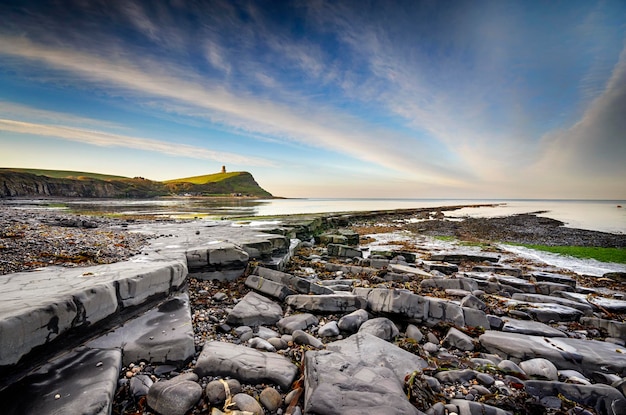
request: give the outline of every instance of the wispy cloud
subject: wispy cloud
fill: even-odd
[[[424,139],[421,143],[413,137],[371,125],[348,114],[343,114],[332,108],[318,108],[307,104],[305,97],[297,108],[266,98],[259,98],[242,91],[230,91],[223,86],[204,78],[190,70],[171,63],[154,61],[149,58],[136,58],[131,62],[123,57],[114,55],[104,58],[63,48],[56,48],[36,43],[24,38],[0,36],[0,53],[44,63],[53,67],[66,70],[108,90],[121,87],[127,97],[129,93],[135,94],[136,98],[155,97],[170,99],[182,104],[205,110],[206,118],[242,131],[267,135],[315,147],[322,147],[392,169],[406,172],[418,179],[444,183],[458,180],[455,166],[449,166],[445,161],[446,153]],[[414,154],[407,153],[406,148],[420,148],[420,161],[416,162]]]
[[[176,156],[254,166],[273,166],[271,161],[258,158],[243,156],[236,154],[214,151],[199,147],[177,143],[172,143],[124,135],[113,134],[100,131],[87,130],[70,127],[54,125],[38,124],[5,119],[0,119],[0,131],[49,137],[105,147],[117,147],[135,149],[146,151],[152,151],[172,156]]]

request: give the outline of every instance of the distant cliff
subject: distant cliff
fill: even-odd
[[[165,182],[152,181],[142,178],[130,178],[78,172],[66,172],[43,170],[15,169],[0,169],[0,197],[70,197],[93,198],[147,198],[159,196],[187,194],[197,196],[232,196],[273,197],[270,193],[261,188],[249,172],[222,173],[185,179],[178,179]]]

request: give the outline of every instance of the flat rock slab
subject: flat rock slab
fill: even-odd
[[[464,313],[464,309],[457,304],[442,299],[431,297],[426,297],[415,294],[407,290],[378,288],[354,288],[353,293],[367,299],[367,306],[371,311],[383,313],[396,314],[411,321],[422,322],[435,325],[439,322],[451,322],[461,327],[465,325]],[[484,323],[485,319],[480,319]]]
[[[249,275],[246,280],[245,283],[246,286],[255,290],[261,293],[271,296],[280,300],[284,300],[287,296],[296,294],[296,292],[285,285],[281,283],[266,279],[257,275]]]
[[[620,376],[626,376],[626,348],[607,342],[567,338],[552,338],[494,331],[487,331],[478,338],[482,346],[492,353],[497,354],[501,357],[519,361],[540,357],[550,360],[559,369],[571,369],[579,371],[590,378],[595,370],[605,373],[614,373]]]
[[[92,415],[110,415],[112,408],[113,399],[117,386],[119,372],[122,366],[121,350],[104,350],[84,348],[79,348],[50,362],[26,377],[1,392],[0,397],[2,404],[2,413],[6,415],[77,414]]]
[[[0,279],[0,366],[15,364],[35,347],[45,344],[75,328],[83,328],[116,314],[119,309],[143,304],[155,295],[166,295],[183,284],[187,271],[185,260],[175,261],[144,260],[140,257],[134,260],[107,265],[82,268],[51,267],[38,271],[9,274]]]
[[[457,264],[468,261],[471,262],[492,262],[494,263],[500,260],[500,256],[489,255],[485,255],[465,253],[440,253],[431,255],[431,261],[439,261],[452,263]]]
[[[579,293],[563,292],[556,293],[561,297],[581,302],[585,304],[589,304],[595,308],[604,309],[613,312],[626,312],[626,301],[624,300],[615,299],[599,296]]]
[[[626,414],[626,398],[616,389],[610,386],[601,384],[591,385],[582,385],[549,381],[544,381],[530,380],[525,383],[526,392],[540,399],[547,396],[557,396],[561,395],[568,399],[595,409],[597,414],[602,415],[622,415]]]
[[[610,337],[618,338],[626,341],[626,323],[618,321],[602,319],[594,317],[582,317],[580,323],[586,326],[596,327],[604,329]]]
[[[567,337],[566,334],[559,330],[540,322],[529,320],[522,320],[505,317],[503,317],[504,325],[501,330],[504,332],[539,336],[550,337]]]
[[[554,296],[543,295],[539,294],[521,293],[516,293],[511,297],[515,300],[530,302],[541,303],[554,304],[558,304],[577,309],[581,311],[585,315],[590,315],[593,313],[593,309],[591,305],[576,301]]]
[[[391,272],[409,274],[425,278],[432,278],[433,275],[426,271],[419,268],[413,267],[408,265],[396,264],[390,264],[387,269]]]
[[[88,343],[88,347],[105,349],[118,348],[123,350],[123,364],[126,365],[143,360],[154,363],[173,364],[177,366],[182,366],[184,362],[192,358],[195,352],[193,329],[189,306],[189,299],[187,294],[182,294],[163,302],[157,307],[134,319],[128,321],[114,330]]]
[[[546,323],[552,321],[558,322],[561,321],[578,321],[584,313],[578,309],[564,305],[551,303],[537,303],[511,299],[502,299],[507,306],[526,313],[538,321]]]
[[[271,352],[263,352],[247,347],[224,342],[213,341],[205,344],[196,364],[195,371],[200,377],[209,376],[229,376],[244,382],[254,384],[269,382],[279,385],[284,391],[288,391],[298,372],[297,367],[287,358]]]
[[[286,286],[290,290],[302,294],[314,294],[318,295],[325,294],[333,294],[332,290],[323,286],[314,283],[306,279],[302,278],[283,272],[263,267],[257,267],[254,272],[255,275],[264,279]]]
[[[312,312],[327,313],[351,312],[360,309],[364,309],[368,303],[365,298],[355,295],[350,294],[346,295],[293,295],[286,298],[284,303],[296,309]]]
[[[568,285],[572,287],[576,287],[576,280],[569,276],[565,275],[545,272],[535,272],[530,275],[532,279],[538,282],[545,282],[558,283]]]
[[[305,352],[305,414],[335,414],[339,415],[368,413],[401,414],[417,414],[421,413],[407,400],[403,390],[404,375],[427,366],[426,362],[416,356],[370,334],[358,333],[345,340],[327,344],[327,351]]]
[[[403,382],[406,375],[411,373],[415,370],[422,369],[428,366],[427,362],[421,358],[371,334],[367,333],[356,333],[346,339],[329,343],[325,346],[327,350],[338,352],[348,356],[354,357],[361,361],[373,366],[384,366],[393,371],[398,379]]]
[[[241,301],[237,303],[227,317],[226,323],[236,325],[256,326],[263,325],[272,325],[279,321],[283,316],[283,312],[281,306],[275,302],[265,297],[254,292],[249,292]]]

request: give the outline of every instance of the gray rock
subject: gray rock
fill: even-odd
[[[408,274],[423,278],[433,278],[433,274],[430,273],[416,267],[403,264],[390,264],[387,268],[391,273]]]
[[[161,415],[183,415],[195,405],[202,396],[202,387],[197,383],[188,379],[188,377],[184,376],[157,382],[152,385],[147,396],[147,402],[149,406]]]
[[[183,259],[170,261],[145,259],[145,262],[121,262],[113,264],[77,268],[51,267],[35,272],[16,273],[0,280],[0,291],[2,298],[0,302],[0,366],[13,365],[34,348],[43,345],[56,338],[65,336],[75,329],[83,329],[115,314],[119,307],[130,307],[144,304],[156,295],[166,295],[183,284],[187,273],[187,269]]]
[[[535,303],[510,299],[504,299],[505,304],[511,309],[512,308],[523,311],[537,321],[545,323],[555,321],[555,322],[570,321],[578,321],[583,314],[583,312],[577,309],[563,305],[551,303]]]
[[[576,287],[576,280],[569,276],[558,274],[546,272],[540,272],[539,271],[531,273],[531,279],[537,282],[547,282],[563,284],[568,285],[572,287]]]
[[[192,324],[189,306],[189,299],[187,294],[181,294],[163,302],[158,306],[134,319],[128,320],[121,326],[103,335],[88,343],[87,346],[93,348],[121,348],[123,352],[123,364],[127,365],[133,362],[144,361],[155,363],[170,363],[181,365],[192,357],[195,353]]]
[[[359,259],[363,255],[361,251],[347,245],[337,244],[328,244],[327,247],[329,256],[349,258],[359,257]]]
[[[430,303],[427,298],[417,295],[405,290],[398,290],[379,288],[372,289],[368,288],[356,288],[353,292],[358,296],[366,297],[367,301],[367,305],[370,310],[377,312],[395,314],[416,321],[424,321],[428,316],[429,307]]]
[[[462,307],[466,307],[484,311],[486,308],[486,304],[478,298],[475,296],[470,294],[466,296],[462,299],[460,304]]]
[[[521,269],[517,268],[502,266],[491,265],[487,266],[481,265],[472,267],[472,271],[479,272],[493,273],[510,275],[516,277],[521,277],[522,273]]]
[[[273,413],[277,411],[280,407],[282,403],[282,398],[279,392],[275,389],[271,387],[266,387],[261,393],[259,397],[260,403],[269,411]]]
[[[494,330],[500,330],[504,327],[504,323],[503,319],[497,316],[493,315],[486,315],[487,319],[489,323],[489,327]]]
[[[563,298],[554,296],[550,296],[538,294],[520,293],[515,293],[512,297],[513,299],[522,301],[540,303],[554,304],[558,304],[578,309],[585,315],[590,315],[593,313],[593,309],[591,305],[582,303],[578,301],[570,300]]]
[[[313,315],[309,313],[303,313],[299,314],[295,314],[287,317],[285,317],[278,321],[276,325],[281,333],[286,333],[290,334],[297,330],[304,330],[311,326],[319,324],[319,320]]]
[[[484,404],[477,402],[473,402],[465,400],[459,399],[453,399],[450,401],[452,405],[456,406],[459,415],[511,415],[511,412],[492,406]]]
[[[445,300],[432,297],[434,298],[427,298],[429,302],[428,311],[428,315],[425,321],[428,324],[436,324],[440,322],[450,322],[461,327],[465,326],[464,311],[458,304]]]
[[[279,283],[300,294],[314,294],[318,295],[327,294],[332,294],[333,291],[325,287],[312,282],[306,279],[302,278],[283,272],[262,267],[257,267],[254,272],[257,275],[267,280],[270,280]]]
[[[526,375],[522,368],[521,368],[514,362],[510,360],[506,359],[504,359],[497,364],[497,367],[503,371],[508,373],[511,374],[520,376],[521,375]]]
[[[549,380],[558,380],[558,371],[556,367],[553,363],[546,359],[542,358],[536,358],[520,362],[519,366],[526,374],[530,376],[543,378]]]
[[[259,351],[246,347],[223,342],[213,341],[206,343],[198,359],[195,369],[199,376],[226,376],[233,377],[245,382],[255,384],[265,382],[272,382],[288,390],[299,370],[289,359],[277,354]]]
[[[226,322],[229,324],[238,325],[258,326],[266,324],[273,325],[281,319],[283,314],[281,306],[265,297],[253,292],[249,292],[232,310],[228,315]]]
[[[284,340],[281,338],[275,337],[273,337],[266,340],[277,350],[283,350],[287,348],[288,347],[288,343]]]
[[[459,289],[471,292],[479,288],[477,284],[474,280],[467,278],[435,278],[425,279],[421,281],[420,286],[423,288],[456,289]]]
[[[449,263],[459,264],[462,262],[470,261],[471,262],[498,262],[500,258],[499,256],[489,255],[485,255],[465,253],[441,253],[431,255],[431,260],[436,261],[451,262]]]
[[[392,370],[396,375],[398,380],[403,382],[406,375],[411,373],[417,369],[422,369],[428,365],[423,359],[394,345],[368,333],[357,333],[343,340],[333,342],[326,345],[327,350],[339,352],[347,356],[352,356],[363,362],[369,366],[384,366]]]
[[[247,265],[250,256],[245,251],[235,244],[228,242],[218,242],[209,244],[205,246],[188,249],[185,253],[187,260],[187,264],[190,273],[193,273],[196,278],[208,280],[230,281],[235,279],[243,274]]]
[[[491,386],[495,383],[495,379],[490,375],[486,373],[478,372],[476,375],[476,380],[481,384],[487,386]]]
[[[261,338],[267,340],[274,337],[279,337],[280,335],[279,333],[267,327],[261,326],[254,331],[255,335],[256,336]]]
[[[600,296],[595,296],[591,297],[586,294],[582,293],[558,292],[556,294],[562,297],[578,301],[585,304],[589,304],[600,310],[604,309],[610,312],[626,312],[626,301],[617,299]]]
[[[453,327],[449,329],[449,330],[446,336],[443,340],[443,345],[450,347],[454,347],[460,350],[466,351],[470,351],[474,350],[474,344],[472,338],[466,334]]]
[[[505,357],[525,360],[537,357],[542,357],[550,361],[559,369],[574,369],[589,377],[595,371],[618,373],[621,377],[626,375],[626,349],[606,342],[591,340],[585,340],[569,338],[553,338],[492,331],[487,331],[478,338],[482,346],[489,351]]]
[[[225,382],[229,389],[228,394],[231,397],[241,392],[241,385],[239,381],[235,379],[230,379],[226,380],[214,380],[208,383],[205,389],[205,394],[208,401],[211,405],[220,405],[224,403],[227,395],[225,386],[223,382]]]
[[[340,318],[337,324],[340,330],[350,333],[354,333],[358,331],[362,323],[368,320],[369,316],[366,310],[361,309],[353,312]]]
[[[383,317],[379,317],[365,321],[360,327],[359,330],[360,333],[368,333],[387,341],[391,340],[399,335],[399,330],[393,322],[387,318]]]
[[[138,398],[147,395],[150,388],[154,383],[151,378],[147,375],[140,374],[133,376],[130,380],[129,385],[131,393],[133,397]]]
[[[237,407],[242,411],[249,412],[255,415],[264,415],[265,413],[261,406],[254,397],[251,396],[244,393],[238,393],[232,398]]]
[[[414,324],[409,324],[407,327],[405,334],[407,338],[409,338],[415,340],[416,342],[420,342],[423,338],[423,334],[422,333],[417,326],[413,325]]]
[[[473,370],[469,369],[464,369],[460,370],[452,370],[442,371],[435,374],[435,378],[436,378],[441,382],[450,384],[468,382],[468,381],[476,378],[477,372]]]
[[[323,344],[320,340],[301,330],[297,330],[292,333],[293,341],[297,344],[305,345],[309,345],[316,348],[323,348]]]
[[[248,340],[248,344],[252,347],[256,349],[261,350],[272,352],[276,352],[276,348],[268,341],[259,337],[255,337]]]
[[[607,331],[608,335],[615,338],[621,339],[626,341],[626,323],[614,320],[610,320],[602,319],[594,317],[584,317],[580,319],[580,323],[588,327],[594,327],[601,328]]]
[[[464,322],[465,326],[472,327],[481,327],[487,329],[491,328],[491,324],[484,311],[466,307],[462,307],[463,317]]]
[[[457,265],[444,262],[434,261],[423,261],[422,266],[428,271],[438,271],[444,274],[449,275],[453,274],[459,270]]]
[[[108,415],[113,402],[122,363],[121,350],[96,350],[85,348],[79,348],[49,362],[33,373],[6,388],[0,392],[0,402],[2,402],[2,413],[7,415],[44,414],[81,414]],[[55,395],[60,395],[60,399],[55,399]]]
[[[530,320],[521,320],[505,317],[501,319],[504,323],[501,329],[504,332],[534,335],[549,337],[566,337],[565,333],[546,324]]]
[[[618,391],[614,388],[607,385],[580,385],[550,381],[544,381],[530,380],[525,383],[525,389],[529,394],[539,398],[562,395],[568,399],[587,406],[594,408],[599,415],[621,415],[626,414],[626,398]]]
[[[351,295],[293,295],[286,298],[285,303],[290,306],[296,309],[322,313],[327,313],[350,312],[359,309],[365,308],[367,304],[366,300],[361,296]]]
[[[433,354],[438,352],[440,348],[439,345],[431,342],[428,342],[424,344],[423,349],[427,352]]]
[[[584,375],[577,371],[573,370],[559,370],[558,373],[559,378],[565,379],[566,383],[584,384],[589,385],[592,383]]]
[[[272,281],[256,275],[249,275],[245,281],[245,285],[257,291],[279,299],[282,301],[285,298],[290,295],[296,294],[296,292],[288,287],[278,282]]]
[[[405,414],[418,414],[419,412],[406,398],[402,386],[405,375],[425,367],[425,362],[418,357],[376,337],[368,334],[358,333],[345,340],[329,343],[327,351],[305,352],[305,412],[342,415],[364,413]]]
[[[318,335],[322,337],[334,337],[339,335],[340,331],[336,321],[331,321],[320,327],[318,331]]]

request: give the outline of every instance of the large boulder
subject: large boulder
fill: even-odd
[[[232,310],[229,314],[226,320],[228,324],[252,326],[266,325],[272,325],[279,321],[282,317],[283,313],[281,306],[265,297],[254,292],[249,292]]]
[[[195,371],[200,377],[209,376],[226,376],[235,378],[243,382],[254,384],[269,382],[277,384],[284,390],[288,390],[298,371],[297,367],[287,358],[274,353],[260,351],[247,347],[219,341],[212,341],[205,344],[196,364]]]
[[[350,312],[359,309],[365,308],[367,304],[366,300],[362,297],[350,294],[344,295],[293,295],[286,298],[285,303],[295,309],[323,313],[329,313]]]
[[[545,337],[493,331],[487,331],[478,338],[482,346],[490,352],[497,354],[501,357],[520,361],[540,357],[550,360],[559,369],[571,369],[576,370],[590,377],[596,371],[607,373],[614,373],[620,376],[626,376],[626,348],[610,343],[601,341],[554,337]]]
[[[334,414],[338,415],[372,413],[397,414],[417,414],[421,413],[407,400],[403,390],[404,377],[415,370],[419,370],[428,365],[422,359],[370,334],[358,333],[345,340],[327,344],[327,351],[305,352],[305,414]]]

